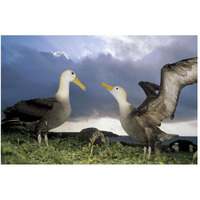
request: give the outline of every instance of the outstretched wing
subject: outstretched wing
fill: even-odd
[[[24,100],[17,103],[12,107],[9,107],[4,110],[5,117],[5,121],[9,119],[16,118],[18,118],[23,121],[34,121],[42,118],[42,116],[52,109],[54,104],[57,101],[53,98],[36,98],[38,99]]]
[[[172,119],[174,115],[178,101],[181,90],[184,86],[196,83],[197,81],[197,58],[192,58],[190,59],[182,60],[178,62],[172,64],[168,64],[163,67],[161,71],[161,82],[158,96],[147,105],[137,110],[136,117],[141,124],[141,125],[146,126],[159,126],[162,120],[169,117]]]

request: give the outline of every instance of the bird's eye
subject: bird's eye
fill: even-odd
[[[116,90],[118,90],[118,87],[116,87]]]
[[[71,72],[72,75],[74,75],[74,72]]]

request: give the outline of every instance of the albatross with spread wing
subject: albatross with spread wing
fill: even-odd
[[[172,64],[168,64],[163,67],[161,71],[161,82],[159,88],[149,83],[142,82],[140,85],[144,90],[147,96],[146,100],[137,108],[127,102],[127,95],[125,91],[122,87],[118,86],[111,86],[105,83],[101,83],[101,86],[105,87],[115,98],[119,105],[120,117],[120,121],[122,126],[129,136],[130,136],[145,146],[144,150],[146,151],[146,147],[148,147],[148,157],[150,157],[152,148],[154,149],[157,156],[160,154],[161,148],[161,143],[174,137],[177,137],[178,135],[167,134],[158,127],[165,118],[169,118],[173,119],[176,108],[181,90],[185,86],[197,83],[197,58],[190,58]],[[155,90],[159,90],[158,94],[155,93]]]
[[[41,145],[41,133],[45,132],[45,141],[48,146],[48,139],[47,134],[48,130],[55,128],[63,124],[67,120],[71,113],[71,108],[69,98],[69,86],[70,82],[73,82],[79,86],[82,90],[86,90],[85,86],[81,83],[74,72],[70,70],[66,70],[61,74],[60,79],[59,87],[55,95],[51,98],[40,98],[28,100],[24,100],[17,103],[13,107],[8,107],[4,110],[5,118],[2,122],[2,130],[8,131],[17,128],[15,127],[19,127],[22,129],[29,131],[33,131],[38,134],[38,138],[39,146]]]

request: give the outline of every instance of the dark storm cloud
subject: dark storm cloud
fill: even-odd
[[[127,60],[120,60],[115,58],[109,54],[100,54],[95,58],[86,57],[77,63],[75,63],[63,54],[58,56],[50,52],[40,52],[34,49],[28,47],[16,45],[11,48],[2,47],[2,110],[7,106],[11,106],[20,100],[43,97],[50,97],[54,95],[58,87],[60,74],[67,69],[71,69],[75,71],[79,79],[87,88],[85,93],[73,83],[70,86],[70,99],[72,110],[72,114],[69,120],[77,121],[83,119],[87,119],[107,116],[114,118],[119,118],[118,106],[116,101],[106,89],[100,86],[100,82],[104,82],[114,86],[117,85],[121,86],[126,90],[128,97],[128,101],[137,107],[142,103],[145,98],[145,94],[138,84],[139,81],[148,81],[160,84],[160,71],[163,65],[187,58],[197,56],[197,51],[190,45],[196,45],[196,37],[188,37],[182,42],[181,38],[175,40],[170,45],[157,48],[149,54],[145,56],[140,60],[135,61]],[[197,111],[197,86],[195,85],[184,88],[181,94],[175,115],[174,121],[189,120],[196,119]]]

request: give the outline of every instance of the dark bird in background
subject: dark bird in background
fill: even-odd
[[[105,87],[115,98],[119,104],[120,120],[122,126],[129,136],[130,136],[145,146],[144,150],[145,154],[148,146],[148,157],[150,157],[152,148],[153,148],[157,157],[161,151],[161,143],[165,141],[178,136],[178,135],[169,134],[162,131],[159,127],[161,123],[165,118],[169,118],[173,119],[176,108],[181,90],[185,86],[197,83],[197,58],[191,58],[189,59],[182,60],[172,64],[168,64],[164,66],[161,70],[161,79],[160,86],[147,82],[141,82],[139,83],[146,93],[147,97],[143,103],[137,108],[127,102],[127,95],[125,91],[122,87],[118,86],[111,86],[105,83],[101,83],[101,86]],[[158,94],[154,91],[159,90]]]
[[[2,120],[2,131],[10,131],[18,129],[28,131],[33,131],[37,133],[38,137],[39,147],[41,144],[41,133],[45,133],[45,142],[48,146],[48,139],[47,135],[48,131],[61,125],[67,120],[71,113],[71,109],[69,97],[69,86],[70,82],[73,82],[79,86],[82,90],[86,90],[85,86],[81,83],[74,72],[70,70],[66,70],[61,74],[60,79],[59,87],[55,95],[51,98],[40,98],[28,100],[24,100],[17,103],[13,107],[8,107],[3,111],[5,115],[5,119]]]

